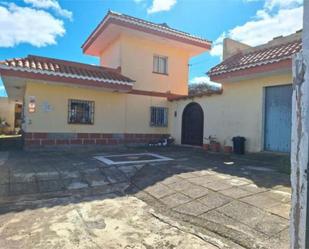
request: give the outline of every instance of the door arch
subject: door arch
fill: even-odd
[[[194,102],[193,102],[189,104],[185,107],[185,108],[182,115],[182,144],[184,144],[202,146],[203,142],[204,119],[204,115],[203,110],[199,104]]]

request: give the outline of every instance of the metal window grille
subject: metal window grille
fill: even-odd
[[[75,100],[71,99],[68,102],[68,123],[71,124],[93,124],[94,122],[94,101]]]
[[[168,57],[155,55],[153,58],[153,71],[157,73],[167,74],[168,72]]]
[[[168,108],[160,107],[151,107],[151,111],[150,109],[151,115],[150,122],[150,126],[161,127],[167,127],[168,125]]]

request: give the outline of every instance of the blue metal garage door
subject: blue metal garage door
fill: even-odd
[[[265,144],[264,146],[266,151],[285,152],[290,152],[291,138],[291,120],[292,98],[292,85],[285,85],[283,86],[267,87],[265,91],[265,136],[264,140]]]

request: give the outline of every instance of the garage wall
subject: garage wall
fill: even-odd
[[[184,109],[187,104],[193,101],[200,104],[204,111],[204,137],[215,136],[222,145],[232,145],[231,137],[236,136],[243,136],[247,138],[246,147],[247,151],[256,152],[263,150],[264,120],[264,87],[274,85],[284,85],[292,83],[292,77],[291,73],[274,76],[264,77],[233,83],[227,83],[223,85],[223,93],[219,95],[206,96],[187,100],[182,100],[170,102],[170,108],[172,115],[170,118],[171,135],[175,138],[177,143],[181,144],[181,136],[182,114]],[[177,114],[175,118],[175,111]]]

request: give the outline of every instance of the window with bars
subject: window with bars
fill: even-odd
[[[151,107],[150,124],[150,126],[159,127],[167,127],[168,123],[168,108],[160,107]]]
[[[154,55],[153,60],[153,72],[156,73],[164,74],[168,74],[168,57],[164,56],[162,56]]]
[[[70,99],[68,103],[68,123],[71,124],[93,124],[94,122],[94,101],[75,100],[71,99]]]

